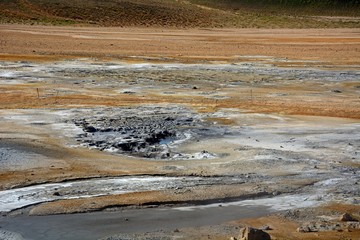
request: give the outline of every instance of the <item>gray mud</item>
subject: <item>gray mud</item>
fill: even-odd
[[[200,88],[197,94],[210,95],[214,97],[219,93],[222,94],[217,88],[225,85],[244,86],[254,85],[273,86],[285,85],[290,82],[292,83],[313,82],[333,84],[346,81],[349,82],[354,82],[358,81],[360,74],[355,66],[351,70],[323,69],[295,68],[280,68],[270,64],[243,62],[231,64],[154,64],[150,63],[138,64],[99,62],[94,63],[87,60],[75,60],[48,64],[44,63],[40,64],[25,62],[0,62],[0,84],[45,83],[51,83],[55,84],[66,83],[74,86],[73,91],[77,91],[85,89],[102,89],[106,88],[117,89],[118,93],[131,94],[140,94],[152,89],[164,88],[164,93],[170,94],[174,93],[179,89],[191,89],[198,84],[205,84],[210,87],[214,87],[213,91],[209,92],[203,92]],[[61,93],[63,89],[58,89]]]
[[[0,139],[0,170],[13,170],[34,168],[39,167],[43,167],[50,158],[57,157],[61,157],[61,152],[51,149],[47,147],[40,147],[33,144],[26,143],[26,140],[16,140]]]
[[[42,216],[21,216],[2,218],[0,216],[0,226],[8,230],[18,232],[26,239],[31,240],[73,240],[86,239],[90,240],[104,238],[108,236],[115,235],[124,234],[123,237],[128,236],[135,236],[134,233],[141,233],[168,230],[173,231],[178,228],[189,227],[198,227],[208,225],[218,224],[229,221],[244,218],[258,217],[263,216],[270,212],[267,207],[257,206],[227,206],[221,207],[217,205],[210,208],[187,211],[165,208],[160,209],[156,208],[127,210],[116,212],[104,212],[66,215]],[[116,238],[113,239],[123,239],[122,237]]]
[[[129,155],[147,158],[166,159],[181,159],[188,158],[185,154],[174,150],[171,146],[181,142],[190,141],[197,141],[208,138],[221,138],[225,135],[229,135],[236,133],[233,129],[231,134],[229,128],[224,126],[214,125],[204,121],[201,115],[193,112],[186,108],[178,106],[149,106],[145,107],[123,108],[114,108],[92,109],[93,115],[83,114],[78,114],[82,116],[86,115],[87,117],[76,118],[72,121],[85,132],[77,136],[77,141],[88,147],[92,147],[104,151],[127,154]],[[209,157],[216,157],[204,149],[201,153],[204,158]]]
[[[3,240],[25,240],[22,236],[22,235],[18,233],[5,230],[0,229],[0,239]]]

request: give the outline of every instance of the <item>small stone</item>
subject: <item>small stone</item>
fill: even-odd
[[[344,214],[340,217],[340,221],[357,221],[357,220],[353,218],[350,214],[346,213]]]
[[[97,131],[96,128],[95,128],[92,126],[86,126],[85,128],[84,126],[84,131],[87,132],[92,133]]]
[[[281,194],[277,191],[275,191],[271,194],[274,196],[280,195]]]
[[[271,238],[269,234],[259,229],[251,228],[253,227],[246,227],[240,229],[239,239],[242,240],[271,240]]]
[[[311,229],[310,228],[306,226],[305,227],[301,226],[303,227],[298,227],[297,229],[297,233],[298,232],[304,233],[311,232]]]

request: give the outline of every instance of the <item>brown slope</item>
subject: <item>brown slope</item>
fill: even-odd
[[[360,28],[360,14],[354,14],[352,9],[344,9],[328,11],[316,11],[316,15],[307,8],[284,8],[280,6],[271,8],[267,5],[242,5],[238,8],[215,4],[210,0],[84,0],[80,1],[64,0],[0,0],[0,23],[19,23],[49,25],[70,25],[123,26],[150,27],[195,28],[203,27],[252,28]]]
[[[226,14],[222,11],[202,8],[184,1],[154,0],[144,1],[146,0],[113,0],[107,1],[87,0],[81,1],[59,0],[47,1],[49,0],[19,0],[13,1],[5,0],[0,2],[0,16],[3,21],[27,22],[29,21],[45,23],[71,23],[94,24],[104,26],[158,26],[181,27],[206,26],[219,26],[221,22],[225,22]]]

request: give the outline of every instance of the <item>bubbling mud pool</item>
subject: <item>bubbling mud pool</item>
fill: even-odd
[[[208,138],[220,138],[226,135],[233,135],[239,132],[234,128],[230,129],[229,127],[217,125],[204,121],[205,116],[201,114],[197,114],[187,108],[173,105],[175,106],[147,106],[128,108],[108,108],[88,110],[97,113],[92,116],[87,115],[85,110],[77,114],[72,121],[77,126],[83,130],[82,134],[77,135],[76,140],[85,146],[95,148],[104,151],[115,153],[119,153],[151,159],[186,159],[213,158],[218,156],[205,150],[191,155],[179,152],[174,149],[175,145],[185,142],[193,141],[197,141]],[[88,117],[77,117],[86,115]]]

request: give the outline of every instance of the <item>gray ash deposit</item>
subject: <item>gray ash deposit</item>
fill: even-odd
[[[226,133],[225,127],[212,125],[202,120],[200,115],[192,112],[184,107],[174,106],[149,106],[145,107],[125,108],[109,108],[97,109],[90,116],[74,118],[73,122],[85,132],[77,136],[77,141],[81,142],[83,145],[105,151],[127,154],[140,157],[160,159],[183,158],[187,158],[186,154],[176,152],[171,146],[189,139],[198,140],[202,138],[222,136]],[[215,155],[204,150],[200,154],[205,158],[215,157]]]

